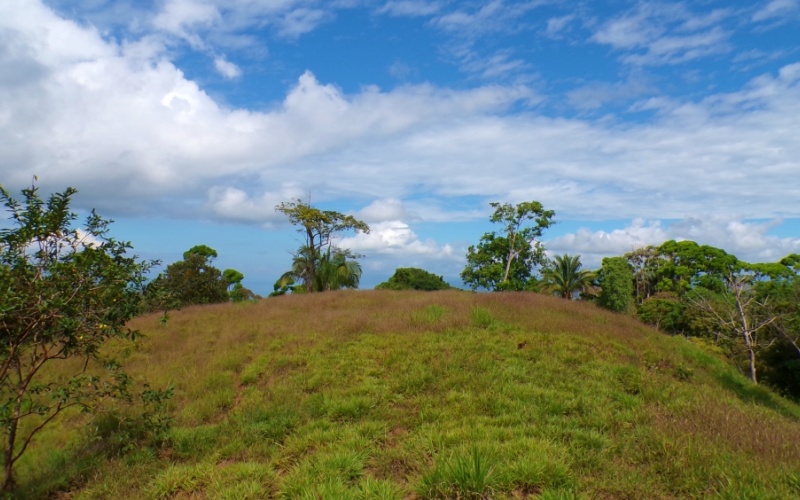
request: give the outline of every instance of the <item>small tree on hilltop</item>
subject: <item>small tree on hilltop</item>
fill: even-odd
[[[76,406],[89,410],[104,397],[126,397],[128,379],[117,364],[111,361],[99,362],[98,351],[105,342],[114,338],[135,338],[137,333],[126,328],[126,322],[138,312],[145,272],[156,262],[139,262],[126,254],[131,244],[107,237],[109,222],[92,212],[82,230],[72,227],[76,216],[69,211],[70,198],[77,192],[72,187],[45,200],[40,199],[36,186],[23,190],[24,201],[20,203],[0,186],[0,198],[10,214],[10,228],[0,230],[0,382],[0,427],[4,441],[4,473],[3,492],[8,493],[14,489],[14,465],[27,449],[35,435],[65,409]],[[83,360],[71,377],[56,379],[43,377],[42,369],[53,362],[73,358]]]
[[[452,288],[443,278],[422,269],[416,268],[398,268],[392,276],[386,281],[376,286],[376,289],[393,290],[419,290],[426,291],[447,290]]]
[[[163,290],[174,299],[174,306],[179,307],[202,304],[209,304],[225,302],[229,300],[228,284],[220,270],[212,265],[211,260],[217,257],[217,251],[205,245],[197,245],[183,253],[184,259],[169,265],[164,273],[158,278],[155,288]]]
[[[544,248],[538,241],[544,230],[553,224],[554,211],[545,209],[537,200],[514,205],[495,202],[489,204],[496,210],[490,218],[491,223],[502,224],[504,230],[499,234],[495,232],[485,233],[477,246],[470,246],[467,255],[467,264],[461,274],[462,280],[474,290],[480,287],[490,290],[523,290],[531,288],[533,268],[544,260]]]
[[[306,291],[310,293],[320,291],[317,286],[317,273],[321,260],[331,256],[332,237],[340,233],[348,231],[354,231],[369,233],[370,228],[366,223],[351,216],[334,211],[327,211],[316,208],[299,200],[291,202],[285,202],[276,206],[276,210],[286,215],[291,223],[298,226],[298,232],[304,235],[305,241],[295,258],[295,263],[291,272],[302,281]],[[333,255],[353,256],[345,249],[338,249]],[[302,269],[295,269],[300,259],[304,262]],[[322,252],[327,247],[328,253]],[[276,291],[280,288],[276,284]]]

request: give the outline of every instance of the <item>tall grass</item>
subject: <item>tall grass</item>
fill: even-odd
[[[134,348],[117,347],[106,354],[119,356],[131,374],[157,387],[173,384],[176,392],[169,406],[175,422],[163,447],[97,459],[86,440],[82,415],[70,415],[38,441],[22,465],[23,494],[34,498],[68,490],[73,498],[448,498],[667,498],[715,495],[734,498],[791,498],[800,483],[800,407],[750,383],[711,351],[682,339],[662,336],[632,319],[584,304],[528,293],[476,294],[460,292],[419,293],[374,291],[287,296],[247,305],[231,304],[189,308],[173,313],[165,327],[156,316],[139,317],[131,325],[147,334]]]

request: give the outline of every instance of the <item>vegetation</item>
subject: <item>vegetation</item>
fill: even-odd
[[[668,241],[657,247],[647,247],[613,259],[620,271],[626,265],[634,275],[615,281],[619,300],[631,300],[635,303],[637,317],[669,333],[709,339],[721,348],[746,371],[753,382],[759,381],[757,374],[763,370],[768,382],[786,394],[800,398],[800,351],[796,342],[800,336],[800,283],[797,264],[800,256],[790,255],[778,262],[753,264],[742,261],[720,249],[690,241]],[[615,288],[607,284],[604,289]]]
[[[46,433],[20,464],[20,497],[67,496],[71,498],[497,498],[793,498],[800,483],[800,407],[743,377],[711,343],[660,334],[631,317],[599,309],[592,304],[529,293],[469,294],[448,291],[432,294],[369,291],[286,296],[281,301],[201,306],[175,312],[167,326],[160,326],[157,315],[138,317],[130,325],[147,335],[132,347],[119,343],[106,351],[123,359],[130,373],[163,385],[175,383],[175,394],[168,407],[174,421],[160,449],[148,444],[97,457],[95,443],[104,421],[77,413],[64,416],[57,432]]]
[[[546,210],[537,200],[513,205],[507,203],[501,204],[497,202],[489,203],[495,210],[489,220],[493,223],[501,224],[503,228],[502,232],[486,232],[481,238],[479,244],[468,248],[467,263],[461,274],[462,280],[474,290],[481,288],[494,291],[505,290],[528,290],[536,288],[537,283],[533,276],[534,268],[544,261],[544,248],[540,245],[538,240],[546,229],[553,224],[554,211]]]
[[[634,287],[633,274],[630,264],[622,257],[603,258],[601,270],[598,273],[598,283],[601,289],[598,299],[598,303],[600,306],[615,312],[628,312],[632,304]]]
[[[386,281],[376,286],[376,289],[395,290],[413,290],[428,291],[445,290],[453,288],[448,283],[444,281],[443,277],[435,275],[422,269],[414,268],[398,268],[392,276]]]
[[[278,296],[290,291],[296,293],[333,291],[348,288],[353,289],[358,288],[362,272],[360,264],[354,260],[355,255],[345,250],[328,248],[323,254],[312,254],[311,249],[304,246],[294,257],[292,269],[282,275],[274,285],[274,292],[269,296]],[[314,269],[315,273],[312,278],[308,278],[309,269]],[[303,284],[296,285],[297,281]]]
[[[249,300],[255,298],[255,294],[240,284],[245,275],[234,269],[220,270],[212,265],[212,260],[218,257],[217,251],[206,245],[196,245],[183,253],[183,260],[170,264],[167,269],[149,284],[146,291],[147,311],[169,310],[194,305]]]
[[[22,191],[24,199],[21,203],[0,186],[0,196],[9,214],[11,227],[0,230],[0,403],[0,426],[4,443],[4,478],[2,491],[7,494],[15,488],[15,469],[36,436],[45,432],[60,414],[72,407],[94,412],[104,398],[130,398],[129,379],[115,360],[100,355],[100,348],[111,339],[133,340],[139,335],[126,324],[138,312],[144,275],[154,262],[140,262],[126,255],[131,245],[108,237],[109,222],[92,212],[82,229],[73,226],[76,216],[68,208],[76,189],[69,188],[42,200],[35,186]],[[51,365],[71,361],[69,374],[53,375]]]
[[[298,230],[304,237],[304,243],[295,255],[291,271],[278,280],[275,287],[276,294],[282,294],[290,289],[290,280],[301,280],[304,291],[309,293],[347,287],[355,279],[356,287],[360,276],[360,266],[357,270],[358,279],[356,277],[356,268],[347,264],[346,259],[357,257],[346,250],[333,247],[332,237],[340,233],[348,231],[369,232],[369,225],[351,216],[334,211],[323,211],[299,200],[292,202],[285,202],[277,205],[275,210],[286,215],[291,223],[298,226]],[[317,277],[319,267],[328,263],[327,276]],[[344,278],[339,275],[343,272],[348,273]]]
[[[565,255],[555,256],[552,262],[548,263],[542,271],[542,290],[566,299],[572,299],[578,294],[585,292],[589,289],[594,278],[594,274],[590,271],[582,269],[582,265],[580,261],[580,255],[571,256],[564,254]]]

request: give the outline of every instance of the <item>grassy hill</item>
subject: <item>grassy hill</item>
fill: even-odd
[[[436,293],[367,291],[279,297],[250,304],[227,304],[174,311],[165,327],[156,315],[138,318],[133,325],[147,336],[135,345],[115,347],[130,374],[155,386],[175,385],[169,411],[175,419],[162,446],[110,446],[113,436],[103,430],[110,418],[71,415],[42,435],[19,468],[24,495],[34,497],[61,491],[64,498],[609,498],[669,498],[717,496],[724,498],[792,498],[800,492],[800,407],[750,383],[711,349],[684,339],[662,335],[632,319],[583,304],[527,293],[477,294],[456,291]]]

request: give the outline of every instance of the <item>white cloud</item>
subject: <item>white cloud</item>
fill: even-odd
[[[576,16],[573,14],[563,16],[550,18],[547,21],[547,26],[545,32],[547,36],[555,38],[560,36],[567,26],[575,20]]]
[[[279,32],[282,35],[290,38],[294,38],[314,30],[319,25],[330,19],[330,14],[326,11],[318,9],[301,8],[297,8],[285,14],[281,21]]]
[[[436,1],[404,0],[390,0],[383,5],[377,13],[388,14],[395,16],[427,16],[438,12],[442,6],[441,2]]]
[[[447,258],[452,256],[453,248],[449,245],[441,246],[432,240],[421,241],[407,223],[397,220],[392,220],[370,224],[370,233],[359,233],[354,236],[342,239],[336,244],[342,247],[350,249],[356,252],[368,252],[372,254],[401,256],[406,255],[419,255],[428,258]]]
[[[221,20],[221,15],[213,3],[201,0],[167,0],[164,4],[162,10],[153,17],[153,26],[159,30],[187,39],[193,45],[201,48],[204,44],[201,38],[196,34],[196,30],[216,24]]]
[[[389,198],[376,200],[358,212],[357,217],[369,223],[374,222],[378,222],[390,220],[406,220],[417,217],[408,212],[402,201],[396,198]]]
[[[700,16],[686,9],[683,4],[662,4],[640,3],[633,9],[602,24],[591,37],[592,41],[609,45],[623,52],[621,58],[623,62],[639,65],[674,64],[693,60],[715,54],[723,53],[730,50],[728,40],[731,34],[719,25],[723,20],[732,15],[732,11],[721,9],[715,10],[705,16]]]
[[[170,62],[165,45],[157,36],[121,43],[103,39],[96,30],[59,17],[37,3],[21,2],[0,5],[0,45],[0,137],[0,177],[8,188],[26,185],[35,172],[49,186],[75,185],[81,189],[81,202],[107,213],[199,214],[262,223],[276,202],[262,193],[281,193],[284,185],[331,202],[345,199],[366,205],[376,200],[407,198],[410,192],[434,201],[429,207],[405,205],[425,221],[464,220],[477,212],[452,201],[468,195],[475,206],[484,207],[484,201],[538,199],[562,218],[679,218],[688,213],[737,213],[744,219],[800,216],[800,186],[794,180],[800,168],[800,147],[796,135],[800,104],[800,63],[787,65],[775,74],[764,74],[734,92],[718,93],[701,100],[658,96],[640,101],[638,110],[653,109],[653,116],[630,126],[611,119],[596,121],[550,117],[530,111],[506,113],[515,104],[536,102],[539,96],[526,86],[485,85],[465,90],[448,90],[429,85],[400,86],[388,92],[369,86],[352,95],[305,72],[280,101],[261,112],[222,106]]]
[[[772,0],[754,13],[752,17],[753,21],[759,22],[785,16],[800,9],[800,2],[797,0]]]
[[[242,73],[241,69],[235,64],[227,60],[223,57],[216,57],[214,60],[214,64],[217,71],[223,76],[228,79],[234,79],[240,77]]]
[[[284,220],[284,215],[275,212],[275,207],[282,202],[303,198],[304,192],[295,185],[287,182],[280,191],[263,193],[258,196],[251,196],[243,190],[228,186],[215,186],[208,190],[208,204],[212,215],[220,219],[238,222],[253,223],[269,226],[275,222]]]

